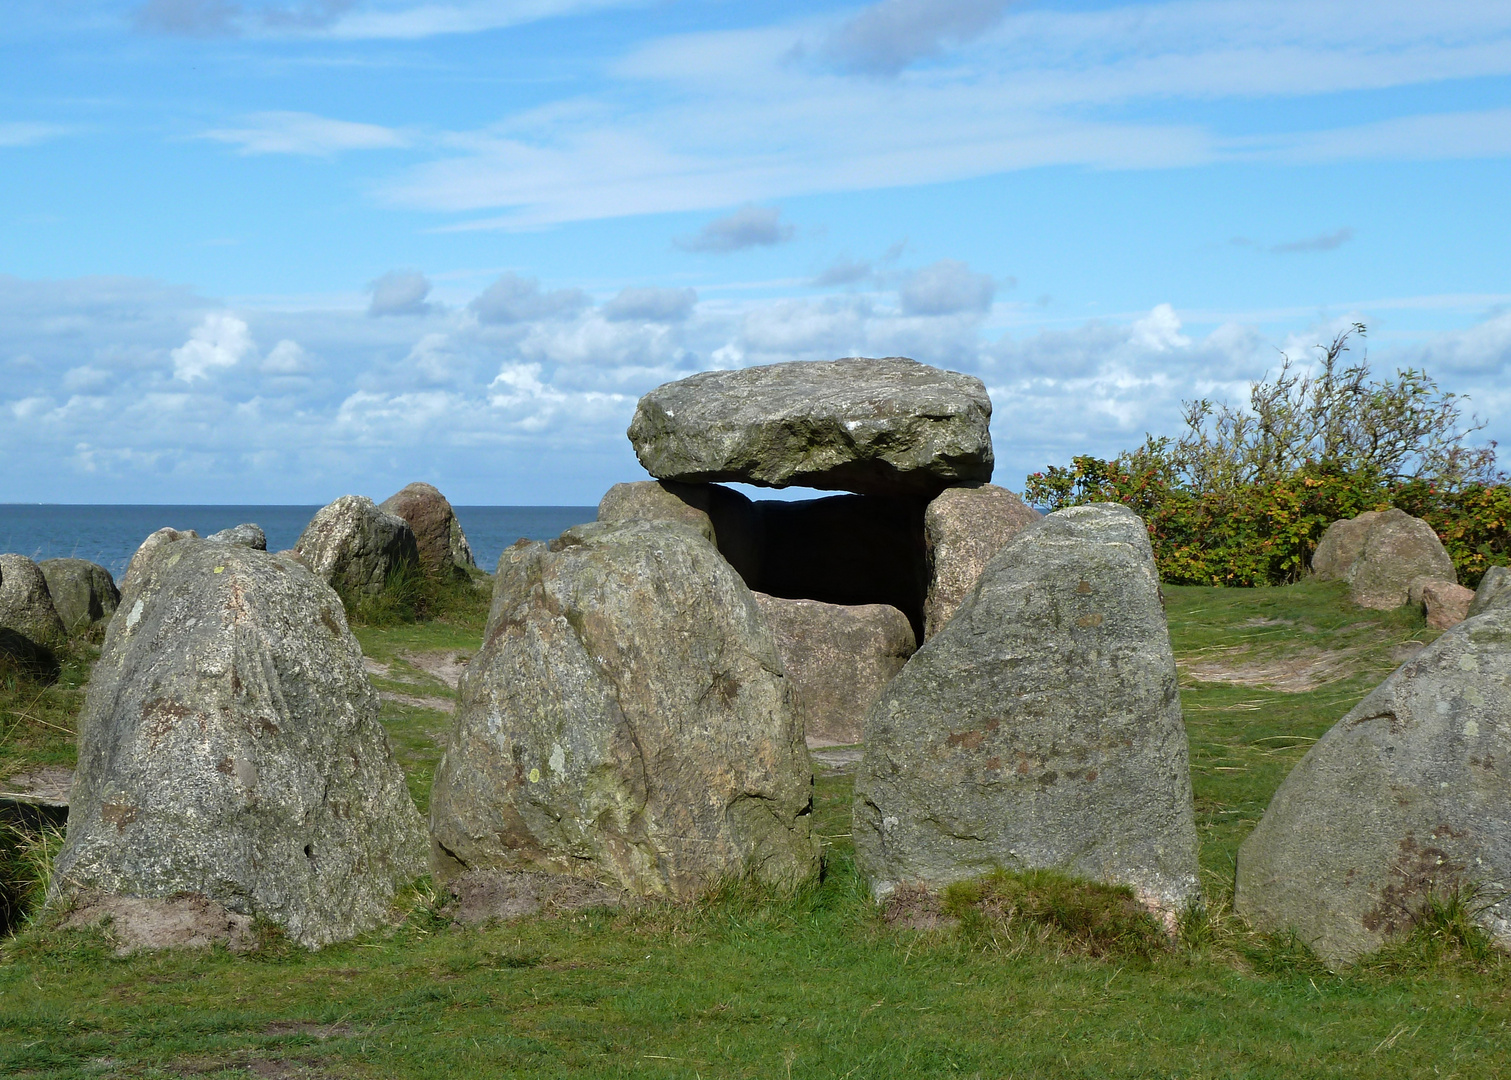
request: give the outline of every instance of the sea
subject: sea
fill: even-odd
[[[19,553],[37,561],[70,556],[99,563],[120,579],[134,551],[149,534],[163,527],[194,530],[203,536],[243,523],[257,523],[266,533],[269,551],[290,549],[320,506],[274,505],[136,505],[0,504],[0,553]],[[503,550],[520,539],[549,540],[574,524],[595,520],[596,506],[454,506],[479,568],[492,572]]]

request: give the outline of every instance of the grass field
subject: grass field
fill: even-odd
[[[1407,613],[1372,614],[1350,607],[1336,585],[1254,590],[1166,588],[1172,637],[1180,662],[1209,911],[1169,950],[1094,949],[1045,918],[986,916],[959,899],[936,929],[906,929],[870,904],[852,866],[849,843],[850,776],[823,771],[816,782],[816,824],[827,840],[824,880],[790,896],[731,889],[698,906],[548,915],[480,929],[456,928],[431,894],[418,889],[396,927],[312,954],[270,940],[259,952],[113,956],[102,933],[28,928],[5,944],[0,959],[0,1075],[24,1077],[826,1077],[1496,1077],[1511,1074],[1511,962],[1462,947],[1444,922],[1343,973],[1330,975],[1296,942],[1248,934],[1228,912],[1234,854],[1286,772],[1312,742],[1429,634]],[[429,661],[476,646],[477,614],[358,631],[387,701],[383,715],[422,806],[452,692]],[[62,684],[27,703],[31,690],[6,687],[0,700],[0,772],[33,762],[65,760],[78,689]],[[63,680],[81,680],[87,647]],[[46,729],[16,716],[48,717]]]

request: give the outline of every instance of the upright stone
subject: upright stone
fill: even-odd
[[[391,572],[406,564],[418,564],[418,553],[414,533],[403,519],[380,509],[368,497],[349,495],[339,498],[318,511],[301,535],[294,548],[295,556],[309,566],[319,578],[337,589],[374,594],[382,592]]]
[[[1502,945],[1511,945],[1511,695],[1511,608],[1499,607],[1459,624],[1407,661],[1321,738],[1290,773],[1238,854],[1235,910],[1260,931],[1296,930],[1330,966],[1344,965],[1381,946],[1391,934],[1406,930],[1429,896],[1460,886],[1476,886],[1487,903],[1477,919]]]
[[[1493,566],[1486,571],[1477,590],[1468,612],[1468,617],[1473,617],[1495,608],[1511,606],[1511,570],[1504,566]]]
[[[1380,610],[1392,609],[1408,603],[1410,582],[1419,577],[1456,583],[1456,569],[1436,533],[1428,523],[1394,507],[1380,513],[1370,525],[1362,550],[1347,573],[1351,599],[1360,606]]]
[[[312,947],[352,936],[381,922],[397,889],[425,870],[425,831],[377,717],[379,705],[336,594],[294,561],[239,546],[191,539],[177,541],[149,559],[128,608],[112,621],[86,697],[66,841],[55,867],[53,898],[96,893],[155,898],[198,892],[236,913],[269,917],[299,943]]]
[[[1475,596],[1474,591],[1459,585],[1455,582],[1419,577],[1412,580],[1408,587],[1408,604],[1423,610],[1427,626],[1432,629],[1446,630],[1465,620]]]
[[[159,549],[166,545],[185,539],[198,539],[198,533],[194,530],[180,530],[165,526],[146,537],[129,562],[119,587],[121,601],[130,601],[147,575],[149,566]]]
[[[205,539],[213,542],[231,544],[247,547],[256,550],[267,551],[266,535],[263,529],[255,523],[244,523],[239,525],[213,533]]]
[[[433,868],[444,878],[475,869],[555,871],[608,882],[636,894],[692,898],[733,875],[789,883],[816,873],[818,848],[809,828],[812,774],[774,643],[750,591],[705,538],[686,526],[633,520],[577,526],[549,544],[520,542],[501,556],[483,647],[464,675],[456,720],[431,793]]]
[[[38,565],[46,581],[47,588],[59,617],[70,632],[77,632],[109,619],[119,604],[119,592],[109,571],[104,567],[89,561],[73,558],[48,559]]]
[[[35,643],[51,649],[66,644],[67,630],[56,610],[43,571],[31,559],[19,554],[0,554],[0,626],[15,631]]]
[[[784,599],[757,592],[754,597],[773,634],[792,693],[794,711],[810,746],[855,744],[862,740],[864,716],[917,647],[908,618],[897,608],[881,604],[846,606],[801,599]]]
[[[989,560],[1018,532],[1042,516],[1009,490],[990,484],[973,484],[947,488],[929,503],[923,515],[930,577],[924,611],[925,637],[931,637],[948,622],[975,584]]]
[[[379,509],[403,519],[414,533],[421,566],[431,573],[446,571],[465,577],[476,565],[472,551],[452,506],[440,491],[430,484],[415,482],[408,485],[381,503]]]
[[[1148,905],[1170,915],[1200,897],[1187,743],[1153,555],[1143,521],[1123,506],[1100,504],[1061,510],[1019,532],[991,561],[954,617],[914,655],[866,717],[864,754],[857,780],[853,831],[859,867],[879,896],[906,882],[937,887],[993,871],[1053,867],[1086,878],[1130,885]]]
[[[692,482],[736,481],[771,487],[803,486],[868,494],[932,497],[949,484],[990,480],[993,462],[989,425],[992,405],[980,380],[897,357],[882,359],[853,358],[824,362],[794,362],[727,371],[706,372],[664,385],[643,396],[627,433],[643,466],[658,479]]]
[[[764,531],[760,507],[742,494],[716,484],[694,484],[671,481],[641,481],[616,484],[603,496],[598,508],[597,521],[604,522],[635,520],[675,522],[691,527],[713,542],[745,581],[753,587],[761,572]]]
[[[1380,515],[1381,511],[1367,511],[1349,519],[1341,519],[1329,525],[1312,556],[1311,565],[1313,574],[1319,581],[1347,580],[1349,571],[1362,552],[1370,530]]]

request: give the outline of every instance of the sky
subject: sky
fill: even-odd
[[[1248,385],[1359,321],[1374,369],[1424,368],[1488,425],[1479,437],[1511,441],[1511,4],[1365,0],[889,0],[868,4],[737,0],[5,0],[0,57],[0,502],[321,503],[350,492],[381,499],[411,480],[429,480],[459,504],[593,504],[613,482],[645,478],[624,433],[641,393],[696,371],[795,360],[898,355],[980,376],[993,399],[997,482],[1021,492],[1026,472],[1178,432],[1184,399],[1245,399]]]

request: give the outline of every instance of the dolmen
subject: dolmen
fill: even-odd
[[[1256,929],[1278,932],[1294,929],[1330,966],[1342,966],[1383,945],[1391,935],[1410,928],[1429,900],[1464,894],[1477,921],[1502,947],[1511,946],[1511,653],[1511,596],[1504,592],[1407,661],[1316,742],[1281,785],[1259,824],[1239,849],[1234,907]]]
[[[337,594],[300,562],[238,543],[217,542],[167,530],[154,534],[133,559],[120,607],[110,622],[84,707],[65,844],[56,862],[49,900],[54,908],[101,911],[121,920],[182,919],[184,904],[208,909],[223,928],[259,917],[281,926],[290,939],[311,948],[347,938],[383,922],[396,891],[425,871],[425,830],[377,717],[379,704]]]
[[[599,504],[598,519],[547,544],[518,544],[501,558],[484,647],[465,675],[457,718],[432,794],[433,869],[445,879],[481,872],[541,871],[593,878],[639,894],[689,897],[732,875],[790,882],[815,870],[818,848],[807,824],[811,775],[805,745],[865,743],[853,825],[861,869],[878,897],[905,883],[935,888],[996,869],[1052,868],[1128,886],[1168,919],[1199,897],[1187,748],[1152,552],[1142,522],[1124,508],[1085,508],[1045,518],[991,483],[990,402],[980,381],[901,358],[853,359],[706,373],[661,387],[642,398],[628,436],[653,479],[616,485]],[[804,501],[753,500],[722,482],[844,492]]]

